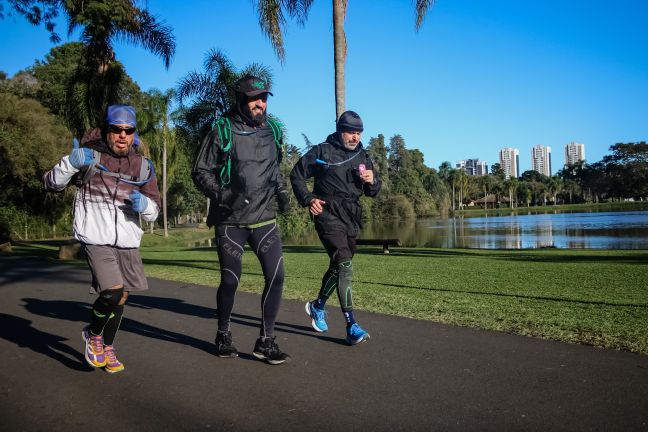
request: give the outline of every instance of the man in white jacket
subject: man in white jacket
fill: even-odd
[[[140,226],[140,217],[147,222],[154,221],[158,216],[160,205],[160,196],[151,162],[135,151],[136,113],[133,107],[125,105],[112,105],[107,108],[105,119],[101,127],[87,131],[81,141],[81,148],[75,140],[71,154],[63,157],[56,166],[44,175],[45,188],[51,191],[61,191],[73,182],[77,187],[74,205],[74,237],[82,244],[93,278],[93,286],[99,295],[92,308],[90,323],[82,332],[87,362],[94,367],[104,367],[109,372],[120,372],[125,367],[116,357],[113,343],[123,315],[124,307],[129,292],[147,290],[148,286],[139,250],[140,243],[143,232]]]

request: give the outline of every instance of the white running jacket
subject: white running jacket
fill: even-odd
[[[107,175],[100,170],[84,185],[77,184],[78,188],[75,196],[74,207],[74,237],[82,243],[96,245],[106,245],[121,248],[139,248],[143,232],[140,225],[138,213],[133,210],[129,196],[134,189],[139,189],[147,204],[140,217],[145,221],[150,222],[157,220],[160,206],[160,197],[154,173],[149,182],[141,186],[130,184],[117,177]],[[108,153],[101,153],[101,163],[108,171],[130,175],[134,177],[139,176],[141,164],[147,160],[132,150],[127,156],[116,157]],[[79,171],[70,164],[68,156],[64,156],[56,166],[45,174],[43,179],[46,190],[63,191]]]

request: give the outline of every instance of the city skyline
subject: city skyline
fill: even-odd
[[[531,147],[530,156],[532,162],[530,170],[534,170],[549,176],[556,175],[558,170],[553,167],[551,147],[538,144]],[[519,162],[520,150],[515,147],[505,147],[499,150],[498,162],[505,174],[505,178],[514,177],[520,177],[524,171],[520,171]],[[491,171],[493,163],[489,164],[488,160],[473,157],[462,159],[455,161],[455,168],[462,168],[470,175],[476,176],[488,174],[489,166]],[[585,144],[572,141],[564,145],[565,160],[560,169],[568,165],[572,165],[579,161],[586,161]]]

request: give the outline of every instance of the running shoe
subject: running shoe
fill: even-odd
[[[113,345],[105,345],[104,348],[104,352],[106,357],[106,361],[105,370],[110,373],[116,373],[124,370],[124,365],[116,357]]]
[[[347,334],[346,341],[351,345],[355,345],[365,341],[369,339],[371,336],[356,323],[355,323],[347,328]]]
[[[253,355],[257,358],[265,361],[272,365],[278,365],[290,359],[289,355],[281,351],[275,341],[275,337],[269,338],[265,338],[259,337],[255,344]]]
[[[101,335],[97,336],[91,335],[87,326],[82,332],[82,337],[85,343],[85,358],[89,365],[96,367],[102,367],[106,365],[106,359],[103,347],[103,338]]]
[[[305,308],[306,312],[311,318],[311,324],[313,328],[318,332],[325,332],[329,329],[326,321],[326,317],[327,313],[324,309],[319,309],[314,306],[314,301],[305,303]]]
[[[215,340],[216,350],[216,354],[218,357],[225,358],[238,357],[238,352],[235,346],[233,345],[232,340],[231,332],[229,331],[225,332],[217,331],[217,335]]]

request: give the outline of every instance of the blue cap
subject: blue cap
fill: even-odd
[[[108,105],[106,120],[109,125],[123,124],[128,125],[132,127],[136,127],[136,115],[134,107],[127,105]]]

